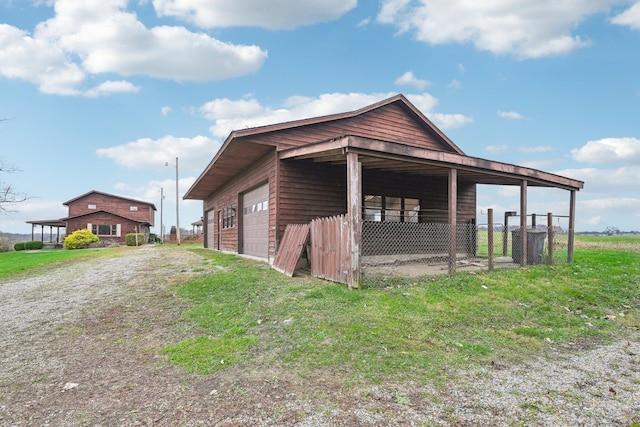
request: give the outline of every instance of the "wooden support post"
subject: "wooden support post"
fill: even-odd
[[[449,169],[448,190],[448,212],[449,234],[449,274],[454,275],[456,271],[457,253],[457,169]]]
[[[503,232],[503,256],[507,256],[508,252],[508,233],[509,229],[508,224],[508,220],[509,216],[507,211],[504,215]]]
[[[361,224],[362,210],[361,205],[362,201],[361,180],[361,165],[359,161],[357,153],[347,152],[347,187],[349,227],[349,239],[350,267],[348,283],[349,287],[356,289],[360,287],[361,273],[361,261],[360,257],[361,241]]]
[[[568,247],[567,262],[572,263],[574,259],[574,243],[575,221],[575,214],[576,194],[576,190],[570,190],[570,206],[569,219],[568,242]]]
[[[535,213],[534,212],[531,216],[531,227],[532,229],[536,229],[537,227],[537,217]]]
[[[521,259],[520,265],[524,268],[527,264],[527,258],[528,254],[527,247],[527,188],[528,184],[526,180],[521,181],[520,202],[520,228],[521,240],[520,238],[521,254],[522,254]]]
[[[555,231],[553,227],[553,217],[551,211],[547,215],[548,242],[548,258],[547,262],[549,265],[553,265],[554,249],[554,243]]]
[[[494,235],[493,212],[493,208],[489,208],[488,211],[488,267],[489,271],[493,271],[494,267],[494,245],[493,241]]]

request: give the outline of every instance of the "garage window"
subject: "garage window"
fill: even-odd
[[[231,205],[233,206],[223,208],[222,211],[223,221],[223,225],[222,223],[223,228],[231,228],[235,227],[236,221],[236,209],[234,205]]]

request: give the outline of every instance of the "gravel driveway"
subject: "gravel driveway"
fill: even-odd
[[[118,256],[91,260],[53,270],[41,276],[0,281],[0,426],[129,426],[133,425],[310,426],[464,426],[491,425],[500,426],[537,425],[630,426],[640,424],[640,332],[630,329],[628,337],[611,345],[580,352],[567,348],[550,348],[545,357],[514,366],[497,364],[452,375],[451,383],[443,386],[416,384],[382,385],[359,389],[345,389],[340,378],[327,371],[320,380],[304,380],[291,372],[247,372],[238,367],[207,376],[188,375],[167,363],[159,348],[197,333],[180,320],[186,303],[174,296],[175,286],[195,275],[212,273],[216,267],[183,248],[151,246],[137,249],[123,249]]]

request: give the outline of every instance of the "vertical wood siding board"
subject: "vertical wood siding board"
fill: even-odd
[[[324,220],[323,223],[322,235],[324,248],[323,255],[324,255],[323,260],[324,260],[323,267],[323,273],[324,277],[331,279],[331,273],[330,275],[331,267],[331,256],[332,242],[331,237],[328,233],[330,229],[330,220]]]
[[[325,228],[324,232],[328,242],[327,249],[327,255],[326,273],[330,279],[334,280],[333,268],[335,253],[335,243],[333,238],[332,227],[332,219],[328,218],[325,222]]]
[[[273,144],[280,149],[303,145],[311,142],[333,138],[337,136],[349,134],[378,139],[384,139],[424,148],[452,151],[435,133],[421,125],[421,122],[413,119],[412,115],[408,115],[402,107],[392,104],[357,116],[329,122],[319,123],[253,137],[263,143]]]
[[[325,217],[321,222],[321,237],[323,246],[322,247],[322,255],[321,268],[323,277],[330,278],[331,276],[327,276],[327,272],[330,265],[330,261],[329,257],[331,256],[330,251],[331,241],[329,236],[327,236],[327,225],[328,223]]]
[[[321,255],[321,235],[320,224],[319,220],[314,220],[312,223],[312,238],[311,236],[312,244],[312,273],[314,277],[319,277],[322,268],[321,263],[322,256]]]
[[[342,215],[340,218],[340,229],[342,254],[341,258],[343,261],[341,267],[341,275],[343,283],[349,283],[350,277],[350,272],[349,267],[351,264],[351,253],[349,233],[350,227],[349,223],[349,219],[347,215]]]
[[[280,214],[280,199],[281,163],[278,158],[277,150],[274,150],[273,155],[273,180],[270,179],[269,186],[269,218],[273,218],[273,226],[269,220],[269,243],[274,242],[274,246],[273,250],[274,256],[283,232],[279,227],[281,223]]]
[[[319,268],[318,264],[319,260],[318,254],[319,248],[319,239],[317,227],[318,225],[317,220],[313,220],[311,224],[311,266],[312,276],[317,277]]]
[[[317,220],[314,220],[313,225],[313,230],[314,234],[312,237],[312,258],[313,260],[312,265],[315,277],[319,277],[320,273],[322,267],[320,263],[321,263],[321,234],[319,228],[321,223]]]
[[[333,232],[335,237],[336,255],[335,262],[335,273],[336,281],[341,282],[343,275],[342,263],[343,257],[343,250],[341,228],[341,223],[340,219],[337,215],[334,219],[334,228]]]

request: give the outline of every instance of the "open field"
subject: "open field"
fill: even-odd
[[[290,279],[268,268],[265,264],[188,246],[101,249],[80,259],[60,260],[46,268],[32,253],[20,253],[26,260],[19,272],[0,278],[0,320],[4,325],[0,339],[0,425],[296,425],[300,426],[367,425],[634,425],[640,424],[640,253],[637,241],[598,240],[598,250],[584,245],[580,236],[574,264],[535,267],[494,272],[392,280],[358,291],[302,275]],[[0,271],[9,258],[0,253]]]

